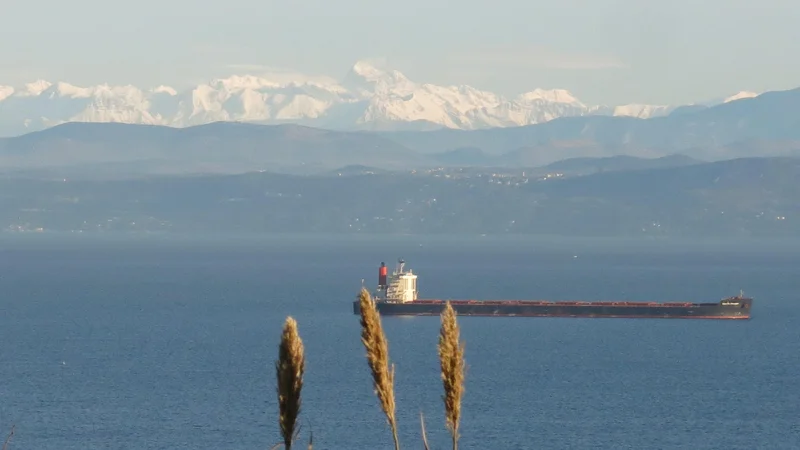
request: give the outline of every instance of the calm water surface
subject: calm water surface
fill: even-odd
[[[74,238],[5,236],[0,240],[0,429],[18,428],[10,449],[264,449],[279,441],[273,365],[282,323],[288,314],[296,317],[308,352],[302,434],[313,430],[315,449],[390,449],[391,437],[374,396],[351,302],[363,279],[373,287],[380,261],[391,265],[401,255],[420,276],[419,288],[423,297],[585,300],[714,301],[743,289],[756,299],[752,321],[729,321],[529,318],[460,318],[468,365],[462,424],[461,449],[800,449],[800,245],[796,242],[720,242],[586,240],[530,238],[311,238],[281,237],[256,239]],[[433,449],[447,449],[436,348],[439,319],[386,317],[384,321],[396,370],[397,404],[402,448],[420,448],[419,413],[424,411]]]

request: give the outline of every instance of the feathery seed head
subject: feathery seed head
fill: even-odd
[[[441,315],[441,325],[438,350],[441,368],[441,374],[444,390],[443,401],[444,401],[447,426],[452,435],[454,448],[456,449],[461,409],[461,401],[464,390],[464,345],[460,341],[460,333],[455,312],[448,301]]]
[[[398,448],[395,412],[395,402],[393,389],[394,375],[394,366],[389,364],[388,344],[382,326],[378,311],[367,290],[363,287],[360,293],[360,309],[361,339],[366,351],[367,361],[372,374],[374,390],[380,402],[380,406],[385,415],[392,430],[396,448]]]
[[[295,432],[297,419],[300,411],[305,360],[304,355],[304,347],[297,328],[297,322],[291,317],[287,317],[284,325],[279,348],[279,357],[276,363],[277,387],[279,410],[279,425],[286,449],[290,450]]]

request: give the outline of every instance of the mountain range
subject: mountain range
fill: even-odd
[[[68,123],[20,136],[0,139],[0,172],[55,170],[64,177],[88,174],[110,178],[118,175],[271,172],[317,174],[353,164],[388,170],[421,170],[439,167],[487,167],[532,168],[571,158],[596,158],[623,156],[652,159],[679,154],[696,160],[713,161],[745,157],[778,156],[800,156],[800,89],[769,92],[708,107],[698,107],[648,119],[592,115],[558,118],[534,125],[474,130],[443,129],[424,131],[348,131],[319,129],[296,124],[268,125],[232,122],[219,122],[182,128],[116,123]]]
[[[294,124],[338,130],[427,130],[443,128],[468,130],[540,124],[557,118],[593,115],[650,118],[704,108],[739,99],[755,97],[757,93],[741,92],[730,97],[689,105],[586,105],[565,89],[535,89],[512,98],[467,86],[442,86],[412,81],[398,71],[367,61],[358,61],[342,79],[294,74],[240,75],[217,79],[180,91],[168,86],[145,89],[131,85],[119,86],[100,85],[81,87],[65,82],[36,81],[20,86],[4,86],[0,79],[0,136],[15,136],[68,122],[110,122],[185,127],[221,121],[233,121],[263,124]]]

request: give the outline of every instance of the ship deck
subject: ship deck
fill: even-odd
[[[635,306],[660,307],[680,307],[703,306],[718,306],[719,303],[666,302],[642,302],[620,301],[597,301],[593,302],[581,301],[559,301],[537,300],[455,300],[433,299],[419,299],[409,303],[422,305],[427,304],[433,305],[442,304],[449,301],[453,305],[492,305],[505,306],[509,305],[532,306],[612,306],[628,307]]]

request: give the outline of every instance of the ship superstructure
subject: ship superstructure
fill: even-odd
[[[399,258],[395,270],[388,276],[386,264],[382,262],[379,270],[379,279],[378,288],[375,297],[380,301],[392,303],[406,303],[416,301],[418,296],[417,285],[417,275],[410,270],[405,271],[405,261]]]

